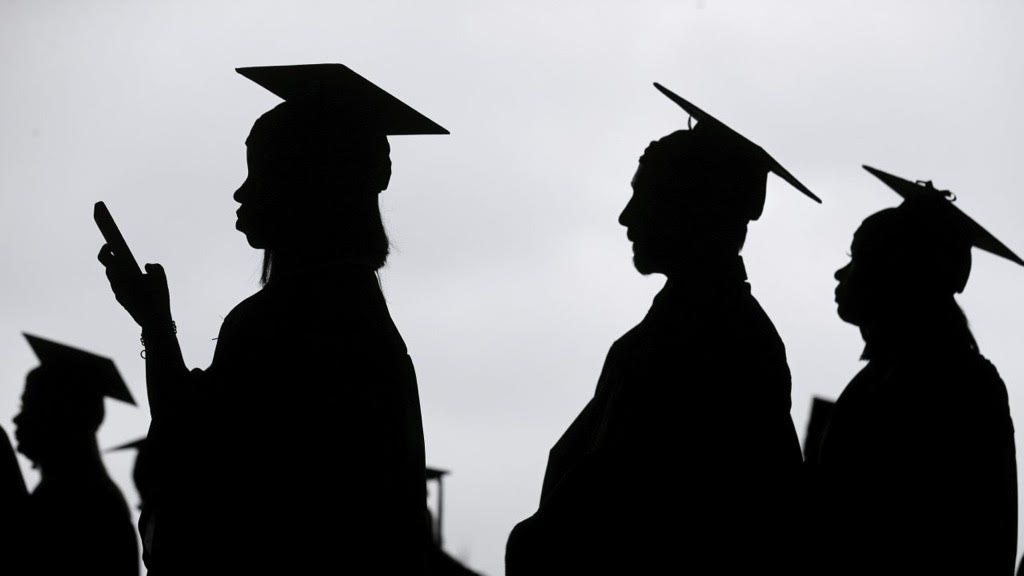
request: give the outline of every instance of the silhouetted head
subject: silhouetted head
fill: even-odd
[[[32,335],[24,334],[41,365],[27,375],[21,410],[14,420],[19,451],[38,464],[59,460],[64,455],[85,445],[95,443],[95,434],[104,417],[104,397],[110,397],[134,405],[134,399],[111,359]]]
[[[632,182],[633,196],[619,218],[633,244],[635,266],[642,273],[658,272],[673,275],[695,267],[704,267],[735,258],[745,242],[748,221],[759,219],[765,202],[767,173],[774,172],[813,200],[820,202],[817,197],[760,147],[694,105],[656,83],[655,87],[699,122],[694,128],[675,132],[649,145],[640,159],[640,164]]]
[[[379,209],[378,195],[387,188],[391,174],[389,135],[418,134],[448,134],[445,129],[340,63],[303,65],[240,68],[236,71],[285,100],[256,121],[246,142],[248,176],[233,197],[240,203],[236,227],[245,234],[250,246],[265,249],[264,279],[265,283],[279,256],[287,254],[286,260],[315,262],[342,261],[353,267],[376,270],[384,265],[389,248]]]
[[[82,442],[93,438],[104,417],[103,397],[74,380],[74,376],[48,367],[38,367],[27,375],[20,412],[14,418],[17,450],[39,466],[59,458],[71,447],[81,446]]]
[[[859,326],[877,324],[884,319],[904,316],[908,313],[924,313],[928,310],[947,305],[953,301],[954,294],[963,292],[971,270],[971,239],[947,200],[935,197],[907,200],[897,208],[883,210],[867,218],[854,235],[850,262],[834,274],[839,283],[836,289],[837,311],[843,320]]]
[[[1024,261],[1005,245],[954,205],[955,194],[935,188],[931,181],[911,181],[865,165],[866,169],[904,199],[900,207],[884,210],[867,218],[855,234],[849,263],[837,271],[836,301],[840,318],[860,327],[867,344],[864,356],[870,358],[876,349],[889,350],[915,348],[926,349],[938,346],[969,347],[976,350],[977,346],[954,296],[965,288],[971,269],[971,248],[980,248],[1024,267]]]
[[[675,274],[690,266],[736,256],[744,245],[748,221],[754,218],[763,204],[767,169],[752,162],[750,158],[724,143],[705,137],[698,129],[675,132],[649,145],[641,158],[632,182],[632,196],[619,218],[633,244],[634,264],[641,273]]]
[[[327,110],[284,102],[262,116],[254,125],[246,142],[248,175],[233,197],[239,202],[236,227],[245,234],[250,246],[269,250],[340,256],[374,271],[382,266],[388,253],[388,243],[378,205],[378,194],[387,188],[391,172],[388,141],[385,135],[368,131]]]

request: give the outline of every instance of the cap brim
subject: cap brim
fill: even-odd
[[[973,246],[1009,260],[1024,267],[1024,261],[1008,247],[1000,241],[969,216],[950,202],[949,207],[952,208],[967,230]],[[883,182],[905,200],[925,197],[929,195],[940,195],[944,197],[945,193],[925,186],[917,182],[908,180],[863,164],[864,169]]]
[[[138,439],[122,444],[106,449],[105,452],[114,452],[134,449],[135,450],[139,450],[143,448],[147,441],[147,437],[143,437]]]
[[[449,474],[449,471],[435,468],[427,467],[426,470],[426,480],[434,480],[442,478],[444,476]]]
[[[58,367],[63,371],[72,372],[82,385],[88,387],[101,396],[108,397],[133,405],[135,402],[124,380],[111,359],[29,334],[23,334],[42,365]]]
[[[343,110],[362,122],[373,131],[387,135],[405,135],[450,134],[446,129],[342,64],[331,63],[323,64],[249,67],[235,68],[237,72],[288,102],[310,102]]]
[[[762,156],[770,171],[774,173],[808,197],[818,203],[822,203],[821,199],[813,193],[762,148],[690,102],[655,81],[654,87],[685,111],[700,124],[710,125],[740,142]]]

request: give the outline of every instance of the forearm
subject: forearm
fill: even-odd
[[[147,392],[152,418],[157,419],[168,412],[176,401],[176,396],[184,393],[183,387],[188,375],[173,323],[167,322],[143,329],[143,339],[145,348]]]

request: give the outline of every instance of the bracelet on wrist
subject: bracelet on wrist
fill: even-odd
[[[144,328],[139,339],[143,348],[140,352],[140,357],[144,359],[146,358],[145,350],[146,344],[146,340],[145,336],[148,332],[151,336],[163,334],[167,334],[168,330],[157,330]],[[176,324],[172,319],[169,323],[169,334],[173,335],[177,334]]]

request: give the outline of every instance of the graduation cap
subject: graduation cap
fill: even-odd
[[[106,453],[133,450],[138,451],[132,473],[132,477],[141,500],[139,507],[140,511],[146,502],[151,500],[151,490],[153,486],[151,467],[146,465],[144,461],[148,459],[146,447],[147,447],[147,438],[145,436],[119,445],[106,450]]]
[[[806,431],[803,452],[805,462],[817,464],[819,460],[821,444],[829,422],[834,411],[835,401],[816,396],[813,399]]]
[[[656,82],[653,85],[664,95],[688,113],[691,118],[697,120],[697,126],[688,132],[701,134],[710,141],[714,141],[731,150],[734,155],[744,157],[746,164],[761,173],[773,172],[815,202],[821,203],[821,199],[811,191],[762,148],[698,107]],[[749,219],[753,220],[759,218],[764,202],[764,184],[759,182],[759,190],[751,190],[751,197],[746,201]]]
[[[106,452],[116,452],[128,450],[143,450],[147,441],[147,437],[143,437],[138,439],[115,446],[106,450]]]
[[[952,220],[965,235],[970,245],[1004,258],[1023,266],[1024,261],[1005,245],[963,212],[951,203],[955,199],[955,195],[948,191],[936,189],[931,181],[909,181],[869,166],[863,165],[864,169],[882,181],[903,198],[905,202],[933,201],[942,203],[952,215]]]
[[[426,470],[426,479],[431,482],[432,480],[440,482],[444,476],[445,476],[451,473],[449,471],[435,468],[427,467]]]
[[[297,106],[329,112],[368,132],[387,135],[450,134],[447,130],[395,97],[342,64],[326,63],[321,64],[251,67],[236,68],[237,72],[290,103]]]
[[[112,360],[78,349],[25,333],[24,335],[40,362],[42,368],[68,378],[74,386],[79,386],[83,391],[94,393],[100,397],[110,397],[135,406],[135,401]]]
[[[428,482],[433,481],[437,482],[438,489],[437,504],[437,514],[434,520],[435,525],[433,529],[435,544],[440,548],[443,543],[442,525],[443,517],[443,477],[449,474],[448,470],[426,467],[426,479]]]

